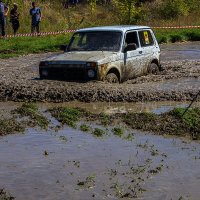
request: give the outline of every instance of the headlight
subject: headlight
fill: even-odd
[[[97,65],[97,63],[95,62],[89,62],[85,65],[88,67],[94,67],[94,69]]]
[[[88,70],[88,77],[90,78],[94,78],[95,76],[95,71],[93,70]]]

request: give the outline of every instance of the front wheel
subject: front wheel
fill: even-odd
[[[158,74],[159,72],[159,68],[157,64],[155,63],[151,63],[148,70],[148,73],[153,74]]]
[[[116,74],[114,73],[108,73],[105,78],[106,82],[111,83],[119,83],[119,80]]]

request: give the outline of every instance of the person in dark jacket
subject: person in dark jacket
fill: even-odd
[[[17,3],[16,5],[14,2],[13,7],[13,8],[10,12],[10,21],[12,24],[12,29],[13,27],[14,36],[16,34],[18,30],[20,25],[19,22],[19,15]]]
[[[32,2],[32,8],[30,10],[30,15],[32,16],[31,29],[31,33],[34,33],[36,29],[37,34],[38,33],[40,32],[40,24],[41,18],[42,16],[41,11],[39,7],[36,7],[36,3],[34,2]]]
[[[2,36],[5,36],[5,29],[6,21],[6,17],[8,13],[8,9],[9,10],[7,6],[1,1],[3,0],[0,0],[0,31]]]

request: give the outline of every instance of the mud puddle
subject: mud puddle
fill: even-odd
[[[186,42],[184,43],[180,43],[162,44],[160,45],[161,49],[161,60],[181,60],[185,59],[190,60],[200,60],[200,42]]]
[[[0,171],[0,187],[11,193],[16,199],[23,200],[42,199],[55,200],[66,199],[75,200],[96,199],[100,200],[105,199],[153,199],[151,200],[185,199],[198,200],[200,194],[199,190],[200,178],[200,144],[174,138],[168,138],[127,130],[127,133],[132,133],[132,139],[129,140],[109,134],[101,138],[97,138],[89,134],[70,128],[65,127],[57,132],[50,131],[44,132],[32,129],[28,129],[26,134],[22,135],[13,135],[0,137],[0,156],[1,160]]]

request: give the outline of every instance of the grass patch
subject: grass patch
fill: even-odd
[[[200,29],[155,29],[154,31],[157,39],[158,41],[158,43],[166,43],[170,42],[174,43],[174,42],[191,41],[200,41]]]
[[[184,126],[185,124],[186,126],[192,133],[192,138],[195,139],[200,139],[200,109],[196,108],[189,109],[183,116],[183,114],[185,110],[184,108],[177,108],[172,111],[172,114],[173,112],[174,116],[178,116],[176,117],[182,120]]]
[[[102,112],[99,116],[99,118],[101,122],[101,123],[103,126],[107,126],[107,125],[111,124],[111,120],[110,116],[103,113]]]
[[[24,103],[22,106],[14,110],[13,113],[17,113],[18,114],[22,117],[28,117],[32,120],[29,120],[29,125],[33,126],[37,125],[41,127],[42,128],[47,128],[49,123],[48,119],[47,118],[43,116],[39,113],[37,105],[34,103]]]
[[[113,134],[119,137],[122,137],[124,133],[123,129],[118,127],[116,127],[112,129]]]
[[[124,117],[123,121],[127,124],[131,126],[132,128],[137,129],[149,130],[151,128],[152,124],[156,123],[156,122],[158,118],[159,117],[155,114],[151,113],[127,113],[129,114],[125,114]]]
[[[107,133],[103,130],[99,128],[95,128],[92,133],[93,135],[97,137],[101,137]]]
[[[200,109],[198,108],[193,108],[189,110],[185,114],[183,117],[182,115],[185,110],[184,108],[175,108],[175,109],[167,113],[166,113],[159,115],[143,113],[129,113],[124,115],[123,121],[132,128],[135,129],[140,129],[146,131],[151,131],[155,133],[182,136],[190,135],[192,139],[200,139]]]
[[[0,58],[4,59],[7,58],[30,54],[36,53],[47,52],[53,52],[58,51],[61,44],[67,44],[69,41],[70,36],[71,38],[71,34],[66,34],[68,35],[47,36],[43,37],[44,36],[38,37],[22,37],[12,38],[0,39]]]
[[[50,110],[51,113],[53,117],[54,117],[60,122],[63,124],[65,124],[69,126],[74,128],[76,127],[76,123],[80,120],[81,115],[81,111],[78,109],[73,108],[69,108],[65,107],[66,108],[58,107],[60,108],[55,108]]]
[[[80,130],[84,132],[88,132],[90,129],[90,127],[88,125],[84,124],[83,123],[80,127]]]

